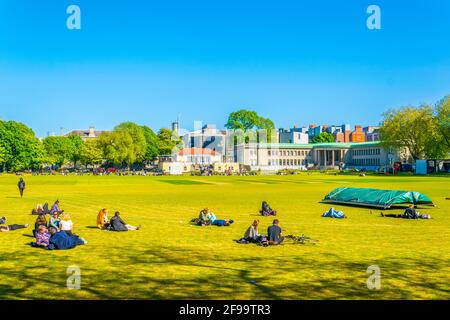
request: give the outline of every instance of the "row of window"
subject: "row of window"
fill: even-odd
[[[304,165],[304,167],[307,163],[308,162],[304,159],[300,160],[301,159],[276,159],[272,160],[269,160],[268,163],[269,166],[297,166]]]
[[[268,156],[307,156],[309,152],[309,150],[268,150]]]
[[[373,148],[369,149],[352,149],[352,155],[354,156],[358,156],[375,155],[380,155],[381,153],[381,149],[379,148]]]
[[[354,165],[363,166],[379,166],[380,164],[380,159],[378,158],[370,158],[368,159],[354,159],[353,161]]]

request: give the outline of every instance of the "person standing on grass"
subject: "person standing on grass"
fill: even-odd
[[[268,228],[268,235],[269,245],[274,245],[281,244],[284,240],[284,236],[282,236],[282,230],[279,226],[279,221],[280,220],[276,219],[273,221],[273,225]]]
[[[21,177],[18,183],[18,186],[21,198],[23,197],[23,195],[25,187],[25,182],[22,177]]]

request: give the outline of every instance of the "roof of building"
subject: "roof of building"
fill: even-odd
[[[345,148],[345,149],[357,147],[376,147],[380,146],[380,141],[369,141],[371,142],[338,143],[340,142],[326,143],[305,144],[283,143],[260,143],[260,147],[264,148],[281,149],[302,149],[325,148]]]
[[[192,148],[187,148],[181,149],[178,153],[178,155],[208,155],[215,156],[219,154],[215,151],[211,149],[207,148],[200,148],[194,147]]]
[[[89,137],[91,133],[92,132],[88,129],[89,130],[73,130],[70,132],[66,134],[66,136],[71,135],[78,135],[81,137]],[[94,130],[94,134],[96,137],[104,133],[108,132],[110,131],[100,130]]]

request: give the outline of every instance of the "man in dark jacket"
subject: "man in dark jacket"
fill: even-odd
[[[121,219],[120,215],[121,214],[117,211],[111,219],[110,222],[109,230],[112,231],[120,231],[139,230],[140,228],[138,225],[137,227],[127,224]]]
[[[66,232],[62,231],[58,232],[56,228],[50,226],[49,231],[51,235],[47,249],[52,250],[57,249],[62,250],[71,249],[77,246],[78,245],[82,245],[87,244],[87,241],[80,237],[76,235],[69,236]]]
[[[273,225],[268,228],[268,237],[269,243],[270,245],[274,245],[281,244],[284,240],[284,236],[282,236],[282,230],[279,226],[279,222],[277,218],[273,221]]]
[[[22,177],[21,177],[18,183],[18,186],[21,198],[23,197],[23,193],[25,188],[25,183]]]

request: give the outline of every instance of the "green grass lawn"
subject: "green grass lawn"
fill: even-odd
[[[18,197],[17,176],[0,176],[0,215],[7,215],[9,223],[33,223],[36,218],[29,213],[35,204],[60,199],[61,207],[71,214],[75,232],[89,241],[88,245],[65,251],[48,251],[29,247],[31,228],[0,234],[0,299],[450,299],[450,200],[450,177],[417,177],[337,176],[316,174],[311,175],[236,177],[121,177],[114,176],[94,177],[55,176],[45,177],[25,177],[27,188],[23,199]],[[343,209],[349,219],[337,220],[320,217],[331,205],[318,203],[329,190],[339,186],[348,186],[412,190],[422,192],[432,198],[437,207],[418,210],[432,215],[432,220],[410,220],[381,218],[378,210],[334,205],[336,209]],[[273,219],[257,216],[261,201],[266,199],[278,212],[278,217],[285,234],[305,234],[320,240],[318,245],[295,245],[288,242],[281,246],[267,247],[237,244],[232,240],[239,239],[255,217],[261,219],[261,231],[265,232]],[[133,225],[142,224],[142,230],[120,233],[101,231],[95,227],[97,213],[101,207],[108,207],[111,213],[119,209],[125,221]],[[204,207],[210,207],[219,218],[232,218],[237,222],[229,227],[191,227],[189,222]],[[381,268],[381,289],[377,291],[367,290],[367,267],[376,264]],[[67,267],[75,264],[81,268],[81,290],[66,289]],[[388,210],[399,214],[404,210]]]

